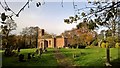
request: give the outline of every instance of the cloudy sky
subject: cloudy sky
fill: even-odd
[[[61,4],[62,0],[46,0],[44,5],[40,7],[36,7],[36,3],[34,3],[40,0],[36,0],[36,1],[30,3],[30,8],[27,8],[27,7],[21,12],[19,17],[14,17],[15,21],[16,22],[18,27],[16,28],[18,29],[12,32],[13,33],[19,34],[22,30],[22,28],[28,27],[31,26],[38,26],[48,32],[51,33],[57,34],[57,35],[65,31],[65,30],[69,30],[75,27],[76,27],[76,23],[72,24],[68,24],[64,23],[64,19],[69,17],[70,16],[74,16],[73,0],[67,0],[63,0],[63,8]],[[17,1],[21,1],[22,2],[18,2],[14,0],[7,0],[5,1],[9,1],[8,4],[12,10],[16,13],[20,10],[21,7],[25,4],[25,0],[23,1],[24,0],[19,0]],[[78,8],[83,8],[87,5],[89,4],[86,1],[88,0],[74,0],[76,3],[74,4],[78,5]],[[0,10],[1,14],[3,12],[5,12],[0,5]],[[42,0],[41,0],[42,2],[44,1]]]

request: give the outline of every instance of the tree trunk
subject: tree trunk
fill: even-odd
[[[31,42],[32,44],[31,39],[31,35],[30,37],[30,47],[32,48]]]
[[[115,35],[115,29],[116,25],[114,19],[112,22],[112,37],[116,36]]]
[[[26,46],[26,37],[24,37],[24,49]]]
[[[106,48],[106,66],[112,66],[110,63],[110,50],[109,46],[107,47]]]
[[[118,28],[118,42],[120,42],[120,15],[119,17]],[[120,60],[120,48],[118,48],[118,60]]]
[[[38,45],[38,32],[39,34],[38,29],[40,28],[37,28],[36,31],[36,49]]]
[[[9,30],[6,34],[5,40],[6,39],[7,40],[5,46],[6,44],[5,54],[4,52],[5,56],[11,56],[12,52],[12,50],[10,50],[10,46],[8,44],[9,39],[8,41],[9,32]]]
[[[106,47],[106,62],[109,63],[110,63],[110,51],[109,47],[110,46]]]

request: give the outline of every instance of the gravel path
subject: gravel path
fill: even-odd
[[[54,52],[55,58],[56,58],[59,65],[58,67],[61,67],[62,65],[62,68],[75,68],[73,65],[71,60],[69,59],[58,50],[60,49],[55,49]]]

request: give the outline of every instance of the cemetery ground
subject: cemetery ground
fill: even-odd
[[[41,57],[40,57],[37,55],[35,55],[35,58],[31,58],[30,60],[27,59],[27,55],[28,53],[32,53],[35,52],[36,49],[35,48],[31,49],[21,49],[21,50],[20,54],[24,54],[25,56],[25,60],[27,61],[23,62],[19,62],[18,59],[19,58],[15,56],[9,57],[5,57],[3,54],[2,59],[2,65],[5,66],[52,66],[50,67],[63,66],[61,65],[66,66],[94,66],[98,68],[100,66],[105,66],[106,56],[106,50],[105,48],[101,48],[96,47],[94,48],[77,49],[73,49],[67,48],[69,49],[64,48],[58,49],[49,48],[48,47],[47,52],[43,53]],[[119,63],[117,59],[118,57],[118,49],[116,48],[110,48],[110,57],[111,63],[114,67],[114,65],[119,65]],[[0,53],[2,53],[5,51],[0,51]]]

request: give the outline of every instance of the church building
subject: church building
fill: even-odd
[[[41,48],[62,48],[67,46],[67,38],[66,38],[63,36],[48,36],[50,37],[46,36],[45,37],[45,33],[44,29],[38,29],[38,46],[36,47]]]

